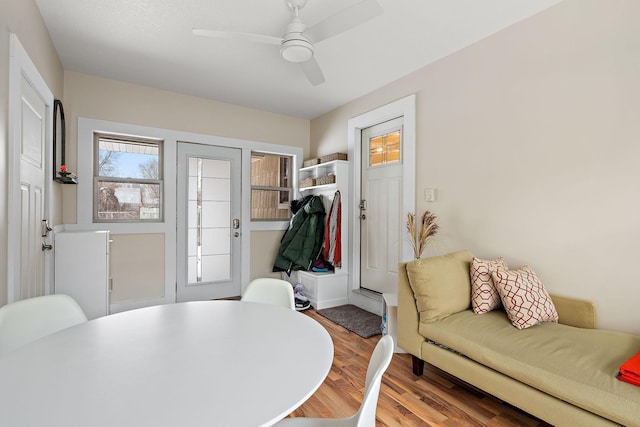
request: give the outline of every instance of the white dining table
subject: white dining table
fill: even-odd
[[[98,427],[107,426],[158,427],[221,426],[268,426],[283,418],[309,398],[323,382],[331,367],[333,356],[333,343],[328,333],[318,322],[296,311],[272,305],[235,301],[201,301],[154,306],[106,316],[69,328],[35,341],[0,358],[0,426],[32,426]]]

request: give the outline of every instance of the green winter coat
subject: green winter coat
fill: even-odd
[[[313,262],[317,257],[322,249],[323,243],[325,210],[321,198],[315,195],[297,212],[292,219],[289,227],[281,240],[281,245],[274,264],[273,271],[285,271],[289,273],[293,270],[309,270]]]

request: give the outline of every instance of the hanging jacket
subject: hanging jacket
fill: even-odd
[[[313,261],[315,260],[322,249],[324,230],[324,222],[325,212],[323,203],[319,196],[313,196],[295,213],[286,232],[281,240],[281,244],[274,264],[273,271],[286,271],[288,275],[293,270],[309,270]]]
[[[336,268],[341,268],[341,195],[340,191],[336,191],[327,218],[324,233],[324,239],[323,258]]]

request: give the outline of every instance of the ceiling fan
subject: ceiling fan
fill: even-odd
[[[287,61],[300,64],[303,72],[314,87],[323,83],[325,79],[321,69],[314,57],[314,44],[339,34],[366,22],[381,14],[383,11],[377,0],[363,0],[331,16],[308,29],[298,16],[308,0],[284,0],[292,13],[292,21],[288,24],[282,37],[231,31],[199,29],[192,30],[195,35],[218,38],[235,38],[253,42],[276,45],[280,45],[280,55]]]

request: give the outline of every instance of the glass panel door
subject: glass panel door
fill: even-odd
[[[186,143],[178,143],[178,272],[177,301],[183,301],[230,297],[240,295],[240,238],[240,150],[228,148]]]

